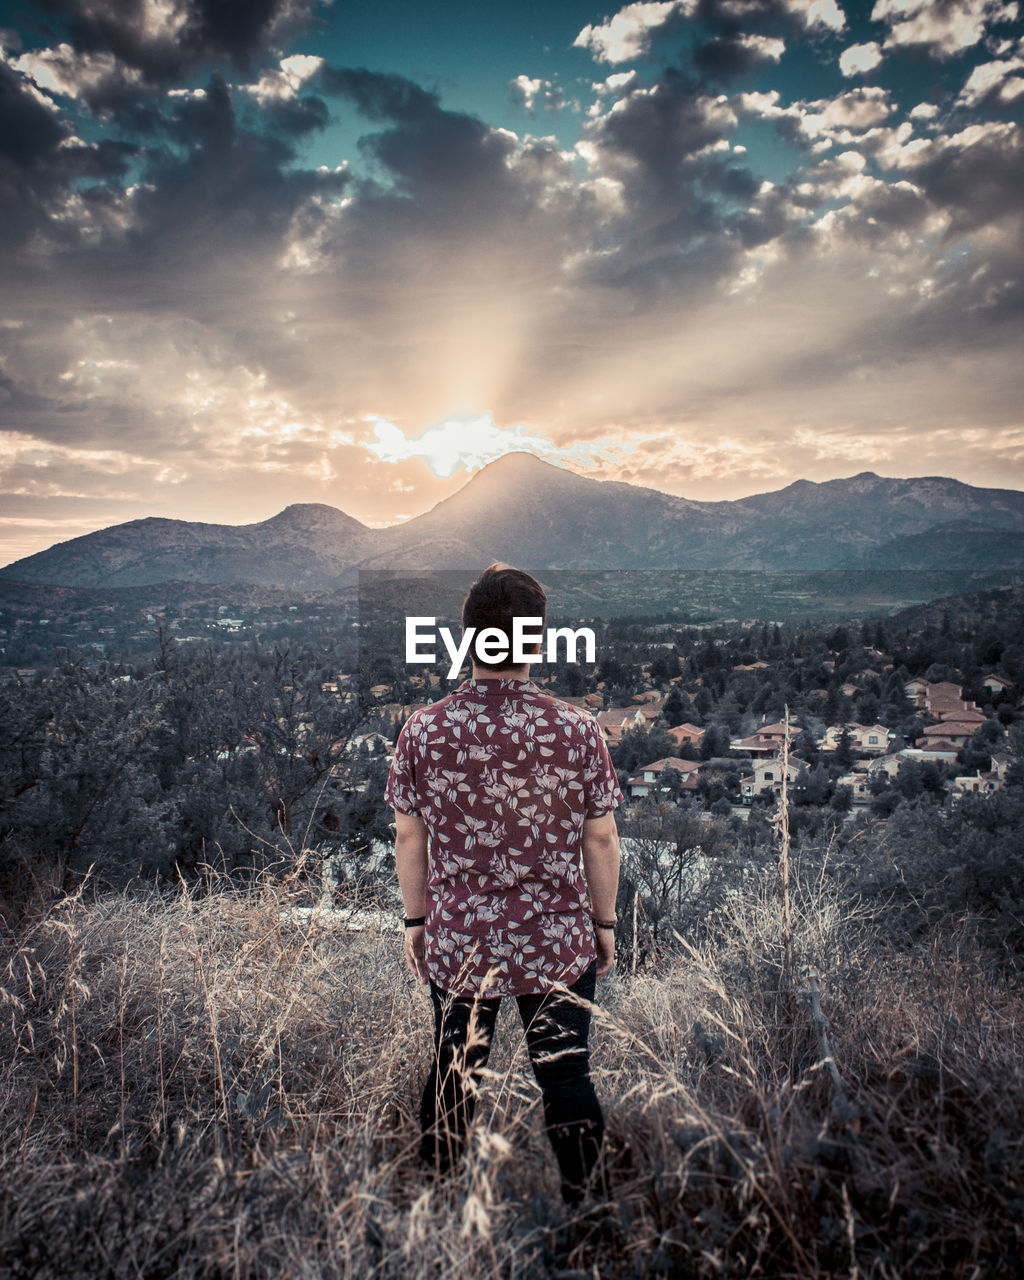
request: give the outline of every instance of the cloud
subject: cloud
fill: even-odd
[[[762,62],[778,62],[786,50],[785,41],[780,38],[748,33],[736,33],[727,35],[716,36],[698,46],[693,54],[694,65],[704,74],[729,79],[748,72]]]
[[[697,6],[697,0],[644,0],[628,5],[599,25],[588,25],[581,30],[574,41],[574,47],[587,49],[597,61],[616,63],[634,59],[648,52],[653,33],[658,32],[693,14]]]
[[[514,100],[521,102],[528,113],[533,114],[538,103],[547,111],[556,110],[564,105],[561,90],[550,80],[529,77],[522,74],[510,81],[510,89]]]
[[[827,148],[835,144],[847,146],[862,141],[864,134],[875,129],[889,118],[892,110],[889,91],[882,86],[866,86],[840,92],[835,97],[783,105],[779,91],[740,93],[730,100],[741,114],[773,121],[783,137],[802,147]]]
[[[283,58],[275,69],[265,71],[255,83],[240,86],[261,104],[293,100],[299,92],[325,65],[325,61],[321,56],[296,54]]]
[[[164,84],[215,59],[226,59],[235,67],[246,68],[263,53],[307,25],[312,16],[313,0],[251,0],[243,5],[226,0],[102,0],[44,0],[47,10],[66,21],[72,46],[83,55],[110,54],[126,67],[136,70],[150,84]]]
[[[617,95],[633,85],[638,75],[634,68],[626,72],[612,73],[605,80],[591,84],[593,91],[599,95]]]
[[[1024,94],[1024,77],[1016,73],[1024,71],[1024,56],[1019,55],[1013,58],[994,61],[976,66],[972,71],[957,99],[957,106],[972,108],[984,105],[1008,105]]]
[[[791,14],[799,17],[806,28],[823,27],[832,31],[840,31],[845,28],[846,20],[843,10],[836,0],[783,0],[784,9]]]
[[[938,57],[948,57],[978,44],[993,26],[1017,21],[1018,5],[1015,0],[892,0],[876,0],[871,15],[872,22],[885,22],[888,28],[884,47],[919,46]]]
[[[882,54],[877,42],[849,46],[840,56],[839,63],[840,71],[844,76],[848,77],[869,72],[878,66],[882,60]]]
[[[81,99],[87,103],[100,106],[115,99],[137,94],[143,83],[142,73],[136,68],[128,67],[121,63],[109,52],[80,53],[66,42],[54,47],[31,51],[11,60],[10,65],[28,77],[42,89],[55,94]]]

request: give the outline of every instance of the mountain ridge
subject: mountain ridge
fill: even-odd
[[[513,452],[487,465],[430,510],[397,525],[371,529],[339,508],[322,503],[292,503],[265,520],[237,526],[148,516],[66,540],[0,569],[0,579],[90,587],[137,586],[172,580],[202,583],[247,583],[315,591],[353,584],[360,570],[468,568],[499,560],[545,568],[597,569],[680,568],[778,570],[940,568],[1024,569],[1024,492],[982,488],[946,477],[888,478],[869,471],[822,482],[796,480],[781,489],[734,500],[701,501],[626,482],[580,476],[528,453]]]

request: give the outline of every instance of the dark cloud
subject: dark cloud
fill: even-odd
[[[361,137],[359,146],[365,156],[385,169],[393,186],[386,190],[367,185],[363,193],[373,202],[375,218],[385,205],[400,213],[402,222],[428,223],[438,229],[437,214],[455,219],[454,231],[471,221],[479,221],[484,211],[496,212],[516,202],[517,186],[506,165],[515,143],[510,135],[492,128],[474,116],[441,108],[438,96],[401,77],[362,70],[325,67],[311,81],[320,91],[348,97],[368,120],[392,123],[393,127]],[[467,192],[472,192],[473,204],[466,205]],[[396,209],[395,196],[401,197],[401,209]]]
[[[1024,204],[1024,132],[1019,124],[976,125],[977,132],[936,141],[929,150],[925,162],[911,170],[909,176],[924,189],[928,197],[937,207],[948,209],[952,216],[954,234],[961,234],[1012,215],[1019,220]]]
[[[613,110],[600,117],[589,133],[590,138],[600,146],[614,168],[618,159],[623,173],[633,170],[648,189],[658,188],[668,193],[678,190],[692,155],[724,138],[734,122],[731,112],[723,112],[695,79],[671,67],[663,73],[651,87],[632,91]]]
[[[45,157],[52,156],[58,146],[70,131],[58,115],[34,94],[24,80],[0,61],[0,157],[23,170],[35,166]]]
[[[283,248],[283,240],[293,217],[314,194],[338,194],[350,181],[345,173],[322,173],[293,167],[295,152],[286,139],[240,126],[230,90],[222,77],[212,76],[201,95],[181,101],[166,129],[180,150],[149,148],[135,205],[135,221],[127,245],[134,266],[152,260],[164,274],[171,263],[209,264],[218,278],[229,263],[240,268],[247,260],[254,264]]]
[[[268,47],[307,25],[313,16],[314,0],[169,0],[160,10],[149,8],[140,0],[42,0],[42,9],[65,22],[73,45],[82,52],[110,52],[125,65],[139,70],[150,84],[163,85],[215,60],[227,60],[235,67],[246,70]]]
[[[363,116],[373,121],[391,121],[404,124],[415,124],[440,112],[440,100],[438,95],[401,76],[370,71],[364,68],[336,68],[325,62],[309,81],[310,88],[328,94],[342,95],[350,99]]]
[[[266,125],[273,131],[291,138],[296,138],[325,128],[329,120],[329,112],[326,104],[321,98],[311,95],[300,97],[285,98],[265,103],[262,107],[262,118]]]
[[[25,243],[38,234],[53,248],[71,245],[78,240],[76,223],[63,216],[73,183],[80,187],[77,197],[83,208],[98,206],[113,196],[138,150],[133,144],[112,139],[89,144],[74,136],[68,123],[46,106],[21,77],[0,61],[0,223],[4,228],[0,244],[0,260],[16,259]]]
[[[731,81],[748,72],[764,61],[764,54],[755,46],[745,42],[735,35],[715,37],[698,45],[693,51],[693,63],[702,76],[714,81]]]

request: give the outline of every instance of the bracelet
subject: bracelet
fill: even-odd
[[[595,927],[614,930],[618,923],[617,919],[605,920],[598,919],[596,916],[592,916],[592,921]]]
[[[425,924],[425,916],[419,916],[421,917],[409,918],[404,918],[404,924],[405,928],[419,927]]]

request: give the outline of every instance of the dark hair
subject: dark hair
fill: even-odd
[[[477,656],[473,646],[473,660],[477,666],[493,670],[503,670],[515,666],[512,653],[512,636],[513,619],[517,617],[540,617],[542,629],[546,620],[547,596],[541,584],[529,574],[502,562],[495,562],[485,569],[471,587],[463,603],[462,620],[464,629],[475,627],[477,634],[484,628],[493,627],[503,632],[508,642],[508,656],[500,661],[485,661]]]

